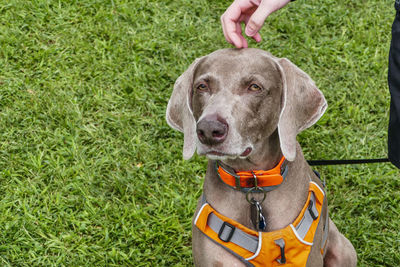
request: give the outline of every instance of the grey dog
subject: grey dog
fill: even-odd
[[[322,116],[327,106],[324,96],[308,75],[285,58],[277,58],[262,50],[256,49],[222,49],[195,60],[189,67],[176,81],[173,92],[168,104],[166,117],[169,125],[173,128],[184,133],[183,158],[190,159],[197,148],[198,155],[205,155],[209,160],[203,190],[209,204],[220,213],[251,229],[255,229],[249,214],[249,204],[242,192],[230,188],[223,183],[214,168],[216,161],[234,171],[246,171],[270,169],[277,165],[283,155],[287,160],[288,172],[284,181],[278,188],[266,193],[265,201],[261,204],[266,221],[265,233],[286,227],[293,222],[301,211],[307,198],[309,180],[313,181],[322,187],[322,183],[306,162],[296,137],[299,132],[311,126]],[[307,262],[307,266],[357,266],[357,256],[352,244],[339,231],[332,221],[327,219],[327,205],[324,200],[322,213]],[[238,266],[249,265],[208,238],[193,225],[192,229],[194,262],[196,266]],[[325,251],[321,253],[324,223],[329,224]],[[200,198],[196,213],[198,213],[203,201]]]

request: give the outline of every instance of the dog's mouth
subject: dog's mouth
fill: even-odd
[[[233,154],[221,152],[222,151],[211,150],[203,154],[212,159],[223,158],[245,158],[250,155],[251,151],[252,153],[252,149],[251,147],[247,147],[241,154]]]
[[[222,156],[231,156],[233,155],[223,153],[218,151],[210,151],[205,154],[207,155]]]

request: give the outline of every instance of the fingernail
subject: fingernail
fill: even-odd
[[[247,27],[245,31],[246,33],[246,35],[251,36],[252,36],[257,32],[255,30],[250,27]]]

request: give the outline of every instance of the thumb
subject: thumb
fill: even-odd
[[[246,35],[251,37],[253,36],[260,30],[264,23],[267,17],[271,14],[270,10],[266,5],[266,1],[262,1],[260,5],[255,11],[249,19],[247,24],[245,30]]]
[[[253,37],[261,28],[263,25],[267,17],[272,13],[288,4],[291,0],[262,0],[259,6],[258,7],[249,19],[248,23],[247,23],[245,31],[246,35]]]

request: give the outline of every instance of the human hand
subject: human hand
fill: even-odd
[[[238,48],[247,48],[248,46],[247,42],[242,33],[241,23],[244,22],[246,26],[245,31],[246,35],[253,38],[257,42],[261,42],[261,35],[258,33],[267,17],[272,13],[288,4],[291,0],[235,0],[227,9],[221,17],[221,21],[224,35],[226,40]]]

